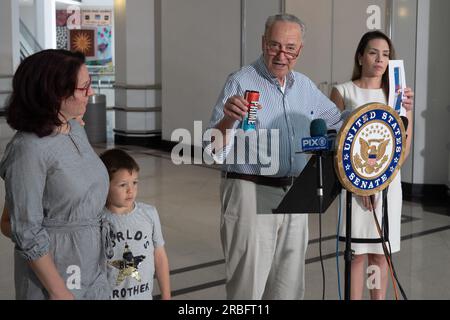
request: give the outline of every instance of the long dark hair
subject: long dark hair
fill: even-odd
[[[395,59],[395,50],[391,40],[387,35],[380,31],[376,30],[377,31],[371,31],[364,34],[361,39],[356,50],[354,58],[354,66],[352,78],[352,81],[360,79],[362,74],[362,67],[359,63],[359,58],[364,55],[364,53],[370,41],[376,39],[381,39],[385,40],[388,44],[390,53],[389,54],[389,59],[391,60]],[[388,70],[387,68],[382,77],[382,88],[387,97],[389,90],[389,77]]]
[[[30,56],[23,60],[14,75],[13,80],[13,91],[6,109],[6,115],[8,124],[13,128],[20,131],[35,133],[38,137],[44,137],[52,134],[55,128],[61,126],[62,122],[59,117],[61,104],[66,99],[74,95],[75,89],[77,85],[78,73],[81,67],[85,62],[85,57],[82,53],[63,50],[50,49],[41,51]]]

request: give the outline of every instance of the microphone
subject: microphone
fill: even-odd
[[[301,148],[302,152],[313,153],[329,150],[329,145],[327,135],[327,127],[325,121],[322,119],[316,119],[311,122],[310,127],[310,137],[302,138],[301,143]]]
[[[310,125],[310,133],[311,137],[320,136],[325,136],[327,131],[327,127],[326,122],[322,119],[316,119],[312,121]]]
[[[403,123],[405,130],[406,131],[408,127],[409,123],[409,121],[407,117],[403,116],[400,117]]]
[[[340,118],[340,120],[344,122],[345,121],[349,118],[352,113],[350,110],[345,110],[343,111],[342,112]]]
[[[310,127],[310,133],[311,137],[309,138],[302,139],[303,151],[305,151],[305,146],[308,146],[308,151],[312,153],[315,158],[316,163],[317,185],[317,193],[318,207],[319,214],[323,214],[323,197],[324,193],[323,182],[323,159],[324,153],[329,149],[329,145],[327,133],[327,127],[326,122],[322,119],[316,119],[311,122]],[[306,141],[309,144],[305,144]]]
[[[332,126],[334,126],[340,122],[344,122],[349,118],[352,113],[350,110],[345,110],[341,112],[340,116],[338,121],[332,124]]]
[[[328,150],[331,151],[336,151],[336,143],[335,145],[337,135],[337,131],[335,129],[331,129],[327,131],[328,146]]]
[[[407,140],[408,136],[408,135],[406,131],[408,127],[409,123],[409,121],[407,117],[403,116],[400,117],[403,123],[405,130],[405,137]]]

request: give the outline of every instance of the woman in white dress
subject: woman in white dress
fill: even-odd
[[[346,109],[351,111],[367,103],[375,102],[386,104],[389,90],[388,64],[390,60],[395,59],[395,53],[391,40],[383,33],[379,31],[372,31],[365,34],[361,39],[354,57],[355,62],[352,80],[343,84],[337,85],[332,90],[330,99],[342,110]],[[366,273],[364,267],[367,256],[368,266],[378,266],[381,276],[380,287],[370,290],[371,299],[385,299],[388,280],[388,264],[383,252],[382,246],[373,215],[371,202],[369,197],[354,196],[352,200],[352,249],[355,253],[351,269],[351,299],[362,299]],[[402,199],[400,171],[390,185],[387,197],[388,213],[389,238],[392,253],[400,251],[400,232]],[[412,133],[412,121],[413,91],[407,87],[404,92],[406,97],[403,101],[402,106],[409,121],[409,125],[407,130],[406,151],[405,156],[409,155]],[[379,222],[382,222],[382,201],[381,192],[373,197],[376,214]],[[340,239],[345,238],[345,219],[341,219]],[[345,192],[342,203],[345,204]]]

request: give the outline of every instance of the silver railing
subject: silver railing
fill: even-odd
[[[20,19],[20,56],[21,60],[22,60],[30,55],[34,53],[42,50],[42,48],[36,39],[27,27],[24,22]]]
[[[105,89],[113,89],[115,82],[115,75],[114,68],[101,66],[92,66],[88,65],[89,74],[91,75],[92,83],[92,87],[97,94],[101,94],[101,91]]]

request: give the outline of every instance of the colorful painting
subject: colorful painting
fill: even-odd
[[[89,65],[103,66],[104,67],[112,66],[112,28],[111,24],[112,10],[72,10],[76,8],[71,8],[71,10],[58,10],[57,13],[58,18],[57,25],[57,44],[58,48],[66,48],[73,51],[80,51],[84,53],[86,57],[86,63]],[[79,23],[79,28],[74,29],[72,28]],[[66,31],[66,37],[63,36]]]
[[[79,30],[70,30],[69,33],[70,37],[69,38],[69,50],[74,51],[79,51],[85,54],[87,58],[96,56],[96,29],[81,29]]]
[[[85,26],[109,26],[111,25],[111,21],[112,11],[110,10],[83,10],[82,13],[82,25]]]
[[[97,52],[96,56],[100,63],[103,64],[107,63],[111,61],[112,61],[112,32],[112,28],[108,26],[108,27],[104,26],[106,27],[98,27],[97,30]]]

